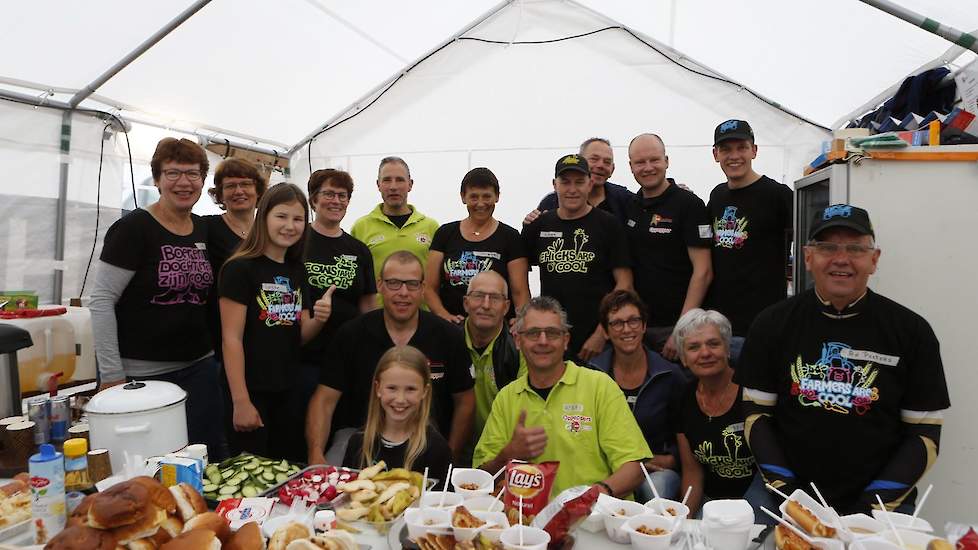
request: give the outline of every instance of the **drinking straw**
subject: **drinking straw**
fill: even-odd
[[[768,483],[764,485],[771,491],[780,496],[784,499],[786,500],[790,499],[790,497],[775,487]]]
[[[874,495],[883,513],[884,517],[896,539],[898,543],[901,547],[906,548],[902,539],[893,523],[891,518],[882,500],[878,494]]]
[[[790,529],[811,545],[815,547],[815,543],[812,538],[783,518],[775,514],[766,508],[762,506],[759,508],[768,515],[786,527]]]
[[[453,466],[450,462],[448,469],[445,480],[443,484],[442,492],[441,497],[439,500],[438,508],[442,508],[444,504],[444,500],[448,491],[448,486],[450,482],[451,478],[451,474]]]
[[[519,516],[518,520],[519,526],[518,528],[519,532],[519,542],[520,546],[524,546],[524,537],[523,532],[524,528],[523,521],[523,497],[521,494],[519,497]]]
[[[917,506],[912,516],[911,525],[916,520],[924,505],[933,487],[933,484],[930,484],[922,497],[920,502]]]
[[[429,468],[426,466],[423,473],[423,480],[420,492],[419,502],[424,503],[423,498],[425,493],[427,482],[429,472]]]
[[[647,483],[650,488],[657,503],[658,510],[660,515],[666,516],[666,512],[663,506],[661,498],[655,487],[653,482],[647,469],[644,462],[639,461],[640,465],[647,482]]]
[[[810,484],[816,495],[825,509],[834,517],[838,528],[848,534],[853,539],[853,544],[861,550],[866,550],[862,543],[844,523],[838,513],[829,505],[820,492],[814,482],[811,482]]]
[[[689,496],[690,496],[692,487],[693,486],[689,485],[681,502],[684,506],[685,506]]]
[[[506,486],[504,484],[503,486],[499,491],[496,496],[494,500],[489,506],[489,510],[490,512],[494,510],[495,508],[496,503],[500,501],[501,497],[506,490]]]

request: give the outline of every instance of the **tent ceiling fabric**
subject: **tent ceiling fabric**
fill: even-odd
[[[254,137],[269,144],[291,145],[391,75],[496,5],[496,1],[474,0],[455,2],[442,0],[345,2],[341,0],[215,0],[109,81],[83,107],[119,107],[182,128],[221,128],[233,135]],[[827,0],[816,2],[782,2],[778,0],[735,0],[719,3],[703,0],[640,2],[632,0],[584,0],[585,5],[678,50],[825,126],[947,50],[948,42],[854,0]],[[120,0],[94,0],[87,2],[24,2],[5,5],[0,46],[7,54],[0,61],[0,79],[9,79],[3,88],[24,91],[8,83],[12,79],[54,88],[80,89],[193,2],[186,0],[134,4]],[[899,4],[966,31],[978,28],[978,13],[964,1],[899,0]],[[526,39],[551,39],[557,36],[526,34],[518,16],[493,39],[507,40],[518,33]],[[518,12],[540,1],[518,0],[510,7]],[[595,18],[595,29],[605,23]]]

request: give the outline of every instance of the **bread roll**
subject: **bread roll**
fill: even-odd
[[[214,512],[205,512],[197,515],[185,523],[183,530],[187,531],[198,528],[203,528],[208,529],[214,532],[223,544],[227,542],[231,535],[231,531],[227,520]]]
[[[310,538],[314,534],[310,528],[304,524],[292,521],[278,528],[273,534],[268,543],[268,550],[286,550],[288,544],[294,540]]]
[[[177,537],[163,545],[160,550],[221,550],[221,543],[214,533],[208,529],[195,529],[181,534]]]
[[[185,483],[181,483],[170,487],[169,489],[175,500],[178,513],[184,522],[188,521],[198,514],[207,511],[207,506],[205,501],[201,495],[191,486]]]
[[[147,476],[137,476],[128,481],[141,485],[147,489],[151,500],[157,507],[161,508],[169,514],[176,513],[176,501],[174,497],[168,489],[155,479]]]
[[[152,502],[147,502],[142,513],[140,514],[141,518],[137,522],[119,527],[112,530],[113,535],[119,543],[125,545],[135,540],[154,536],[162,523],[166,518],[166,512],[155,506]]]
[[[63,530],[44,546],[44,550],[116,550],[117,542],[110,532],[96,529],[83,525],[74,525]]]
[[[146,506],[149,501],[149,494],[146,488],[139,484],[126,481],[117,484],[105,491],[97,494],[90,504],[88,512],[88,526],[100,529],[111,529],[135,523],[142,520],[145,513],[155,511],[155,507],[147,510]]]
[[[265,540],[257,523],[253,521],[245,524],[239,528],[237,532],[232,535],[224,547],[224,550],[266,550]]]

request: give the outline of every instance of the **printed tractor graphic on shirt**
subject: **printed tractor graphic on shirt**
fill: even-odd
[[[747,217],[737,218],[736,214],[737,210],[737,206],[727,206],[722,217],[714,220],[714,233],[715,245],[719,247],[734,249],[738,249],[742,247],[748,238],[747,226],[749,221]]]
[[[873,401],[879,400],[879,390],[872,385],[880,372],[870,361],[860,366],[845,356],[845,352],[852,348],[844,343],[828,342],[823,344],[820,358],[813,364],[804,364],[800,355],[790,368],[792,380],[791,394],[796,395],[801,405],[808,407],[821,407],[828,411],[844,414],[848,414],[852,411],[861,416],[870,410]]]
[[[540,266],[546,265],[547,271],[560,273],[571,272],[587,273],[589,264],[595,259],[595,253],[582,250],[589,239],[584,230],[580,228],[574,231],[574,249],[564,249],[565,242],[563,238],[556,238],[539,257]]]
[[[469,282],[474,276],[483,271],[487,271],[491,270],[493,262],[491,258],[480,259],[472,251],[465,251],[460,256],[458,260],[446,259],[444,263],[444,272],[449,284],[453,286],[467,286]]]

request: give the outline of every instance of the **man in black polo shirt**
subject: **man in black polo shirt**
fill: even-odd
[[[422,351],[430,362],[433,390],[431,418],[434,424],[446,438],[455,455],[459,456],[471,435],[475,406],[471,365],[461,329],[420,308],[422,298],[423,268],[417,257],[410,252],[401,250],[388,256],[382,265],[377,287],[384,300],[383,309],[371,311],[349,321],[340,327],[333,341],[334,347],[322,371],[319,384],[309,406],[306,429],[310,465],[327,463],[324,454],[325,445],[332,430],[334,443],[329,452],[330,464],[340,464],[349,435],[364,425],[376,365],[383,353],[396,345],[410,345]]]
[[[783,300],[787,294],[786,269],[792,229],[792,191],[788,187],[754,171],[751,164],[757,153],[753,131],[745,120],[728,120],[717,126],[714,133],[713,156],[727,178],[726,182],[716,186],[711,193],[707,208],[713,224],[712,270],[714,276],[706,302],[722,313],[731,321],[735,337],[744,337],[756,314],[773,303]]]
[[[632,193],[624,186],[608,181],[615,169],[613,151],[608,139],[600,137],[593,137],[584,141],[579,147],[579,155],[587,161],[590,171],[590,178],[592,186],[587,199],[588,203],[609,213],[624,224],[626,215],[626,208],[632,197]],[[556,192],[551,192],[542,199],[537,208],[529,213],[525,218],[523,224],[527,225],[536,219],[542,212],[558,209],[558,197]]]
[[[712,278],[710,251],[713,236],[705,204],[693,193],[676,185],[666,177],[669,161],[662,138],[654,134],[640,134],[629,143],[629,165],[636,181],[642,187],[629,203],[625,228],[632,256],[635,290],[650,309],[646,339],[650,346],[672,362],[679,358],[672,337],[673,326],[682,314],[701,305]]]
[[[943,413],[950,405],[937,337],[926,320],[907,308],[868,289],[868,277],[875,272],[881,251],[875,247],[873,230],[867,211],[850,205],[833,205],[820,212],[814,221],[804,253],[805,264],[815,280],[814,288],[767,308],[756,317],[744,346],[742,360],[733,379],[743,387],[747,439],[764,479],[788,493],[813,481],[830,504],[841,513],[867,512],[880,496],[889,510],[913,511],[916,484],[937,459]]]
[[[553,185],[559,200],[559,208],[544,213],[532,223],[523,227],[523,235],[530,264],[539,266],[541,294],[555,298],[565,307],[572,327],[570,343],[567,349],[568,358],[587,361],[602,352],[607,341],[607,336],[598,321],[598,308],[601,300],[611,289],[632,289],[632,275],[628,250],[622,224],[612,215],[587,203],[591,185],[587,160],[579,155],[566,155],[557,160]]]

